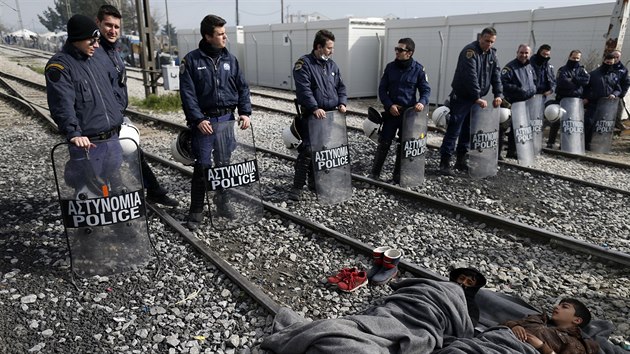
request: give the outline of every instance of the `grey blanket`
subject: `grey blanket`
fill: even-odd
[[[487,353],[492,354],[538,354],[534,347],[519,341],[507,327],[491,327],[474,337],[474,329],[467,313],[466,301],[461,287],[455,283],[421,279],[406,279],[392,285],[396,290],[393,294],[376,302],[361,314],[335,319],[307,321],[288,308],[282,308],[274,319],[272,334],[263,340],[261,348],[280,354],[321,353],[370,354],[374,353],[467,354]],[[509,319],[518,319],[535,312],[531,306],[497,293],[488,292],[479,296],[482,311],[481,320],[489,327]],[[594,320],[585,331],[587,335],[597,340],[600,345],[600,354],[619,354],[627,352],[611,344],[607,339],[613,328],[611,321]]]
[[[329,319],[306,322],[290,310],[284,309],[277,314],[274,325],[273,334],[264,339],[260,347],[279,354],[320,353],[364,354],[369,353],[409,353],[428,354],[454,337],[461,338],[472,337],[475,331],[468,314],[463,290],[455,283],[421,279],[406,279],[397,284],[398,289],[393,294],[382,299],[362,313],[337,319]]]

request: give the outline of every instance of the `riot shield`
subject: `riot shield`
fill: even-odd
[[[571,98],[567,97],[562,99],[560,103],[561,107],[567,112],[562,116],[560,129],[561,135],[561,149],[566,152],[576,154],[585,154],[584,127],[584,109],[582,99],[578,98]]]
[[[606,153],[610,152],[612,142],[612,138],[619,102],[619,98],[610,99],[608,98],[600,98],[594,115],[594,121],[592,129],[592,135],[590,147],[592,152],[601,153]]]
[[[79,276],[109,275],[143,268],[151,258],[151,244],[148,233],[144,192],[142,181],[139,151],[135,142],[128,138],[120,139],[116,138],[102,141],[93,141],[94,146],[88,149],[78,148],[74,144],[62,143],[55,146],[51,151],[53,166],[70,255],[72,271]],[[124,154],[120,143],[125,144]]]
[[[497,168],[499,127],[500,113],[498,108],[488,107],[484,109],[475,104],[471,109],[470,118],[470,140],[469,163],[469,176],[472,178],[483,178],[497,175]]]
[[[323,204],[333,204],[345,201],[352,197],[351,171],[349,149],[346,128],[346,116],[338,111],[329,111],[324,119],[316,119],[313,115],[308,118],[309,131],[311,144],[315,184],[319,202]]]
[[[529,166],[533,164],[535,160],[533,137],[532,127],[530,125],[528,106],[528,102],[524,101],[516,102],[511,105],[512,127],[518,160],[519,164],[525,166]]]
[[[540,94],[536,94],[527,101],[527,106],[529,115],[529,119],[530,125],[532,129],[533,137],[534,155],[536,156],[541,154],[543,143],[543,128],[544,106],[544,97]]]
[[[400,187],[414,187],[422,185],[424,181],[425,158],[427,138],[428,110],[417,113],[413,107],[407,109],[404,114],[402,122],[401,139],[401,159],[400,182]]]
[[[233,229],[257,222],[262,218],[263,210],[261,191],[259,166],[257,161],[253,131],[253,127],[244,130],[240,128],[235,120],[213,123],[213,132],[212,167],[207,170],[207,194],[212,226],[219,230]]]

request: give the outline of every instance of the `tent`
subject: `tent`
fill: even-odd
[[[26,38],[28,39],[34,36],[34,37],[38,37],[38,34],[34,32],[27,29],[23,29],[8,34],[11,36],[14,36],[18,38]]]
[[[47,40],[51,40],[57,38],[64,37],[62,36],[67,36],[67,32],[63,31],[59,32],[49,32],[41,34],[39,34],[39,37]]]

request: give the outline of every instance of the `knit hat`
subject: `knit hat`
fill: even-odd
[[[77,14],[72,16],[67,23],[68,42],[74,42],[90,38],[98,37],[100,34],[99,30],[94,20],[86,16]]]

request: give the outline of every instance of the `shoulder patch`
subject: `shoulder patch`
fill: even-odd
[[[52,83],[58,82],[61,77],[61,72],[65,69],[63,65],[58,63],[51,63],[46,66],[45,70],[45,74],[49,81],[54,82]]]
[[[465,54],[466,58],[469,59],[475,56],[475,51],[472,49],[468,49]]]
[[[304,61],[303,59],[299,59],[299,61],[298,59],[294,66],[294,71],[302,70],[301,69],[304,63]]]
[[[57,68],[55,69],[63,70],[65,69],[63,65],[58,63],[51,63],[47,65],[45,69],[46,71],[52,68]]]
[[[508,67],[504,67],[501,72],[501,74],[506,74],[510,71],[512,70]]]
[[[185,61],[182,60],[181,65],[180,63],[179,71],[180,75],[184,74],[186,69],[185,65]]]

